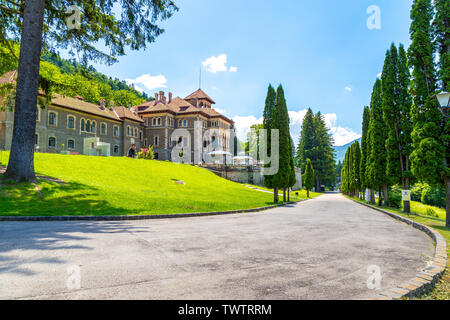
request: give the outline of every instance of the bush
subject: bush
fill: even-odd
[[[402,206],[402,197],[401,190],[399,187],[395,186],[394,187],[393,186],[389,192],[388,190],[388,203],[387,203],[389,207],[397,208],[401,208]]]
[[[425,204],[438,207],[445,208],[446,204],[446,197],[445,190],[441,187],[432,187],[428,185],[422,190],[421,201],[424,205]]]
[[[153,146],[149,146],[148,148],[142,148],[140,152],[138,154],[138,159],[154,160],[154,155]]]

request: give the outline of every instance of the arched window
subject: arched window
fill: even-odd
[[[74,149],[75,145],[75,141],[72,139],[68,139],[67,144],[67,148],[70,149]]]
[[[138,131],[136,127],[134,130],[134,136],[137,137],[138,135]]]
[[[102,135],[106,135],[106,125],[107,124],[103,123],[101,125],[101,133]]]
[[[39,138],[38,134],[35,134],[35,144],[36,146],[39,145]]]
[[[66,121],[68,121],[67,126],[69,129],[74,129],[75,127],[75,118],[72,116],[68,116],[68,120]]]
[[[85,131],[85,120],[83,119],[81,119],[81,125],[80,123],[81,129],[81,131]]]
[[[115,126],[114,129],[114,136],[117,137],[119,136],[119,131],[117,126]]]
[[[183,126],[186,127],[188,126],[188,124],[187,120],[184,120],[183,122]]]
[[[130,136],[130,128],[131,127],[127,126],[127,135]]]
[[[48,143],[49,148],[55,148],[56,146],[56,138],[54,137],[50,137],[49,140],[49,145]]]
[[[114,154],[118,154],[119,152],[119,147],[120,146],[116,145],[114,147],[113,153],[114,151]]]
[[[160,126],[161,124],[161,118],[157,118],[157,125]]]
[[[155,146],[159,146],[159,138],[160,137],[156,136],[154,138],[154,144]]]
[[[90,120],[87,120],[86,125],[86,132],[90,132],[91,130],[91,124]]]
[[[57,124],[57,118],[56,113],[52,112],[50,112],[49,115],[49,125],[51,125],[56,126]]]
[[[94,121],[93,120],[91,128],[91,132],[94,133],[96,132],[96,122]]]
[[[182,127],[182,120],[179,120],[178,123],[178,127]]]

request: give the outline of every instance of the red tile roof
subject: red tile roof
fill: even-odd
[[[197,90],[191,94],[187,96],[184,100],[199,99],[205,99],[209,101],[213,104],[215,104],[214,100],[207,95],[202,89],[199,89]]]

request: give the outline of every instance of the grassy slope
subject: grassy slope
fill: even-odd
[[[57,155],[59,154],[36,154],[35,167],[38,174],[60,179],[68,183],[66,185],[40,180],[38,185],[41,190],[40,195],[32,184],[9,184],[4,182],[0,189],[0,215],[112,215],[205,212],[254,208],[272,204],[273,195],[249,189],[242,185],[221,178],[206,170],[187,165],[179,165],[168,162],[114,158]],[[0,157],[5,165],[8,158],[6,151]],[[175,184],[175,180],[184,180],[186,185]]]
[[[445,227],[445,221],[446,213],[444,209],[434,207],[421,204],[422,203],[411,201],[411,215],[404,214],[400,209],[388,208],[382,207],[382,209],[395,213],[417,222],[431,227],[440,232],[446,240],[447,244],[447,252],[448,258],[446,271],[443,277],[436,286],[433,291],[426,295],[421,297],[421,299],[432,300],[450,300],[450,269],[449,271],[450,263],[450,229]],[[439,218],[423,216],[418,216],[413,214],[426,215],[426,208],[432,208],[439,216]],[[362,202],[361,200],[354,198],[353,199]]]

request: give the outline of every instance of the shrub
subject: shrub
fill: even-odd
[[[153,146],[149,146],[148,148],[142,148],[138,154],[138,159],[153,160],[154,160],[154,155]]]
[[[421,203],[429,205],[444,208],[446,205],[446,197],[445,190],[441,187],[433,187],[428,185],[423,189],[421,197]]]
[[[390,207],[397,208],[401,208],[402,204],[402,198],[401,191],[396,190],[392,190],[388,192],[388,206]]]

